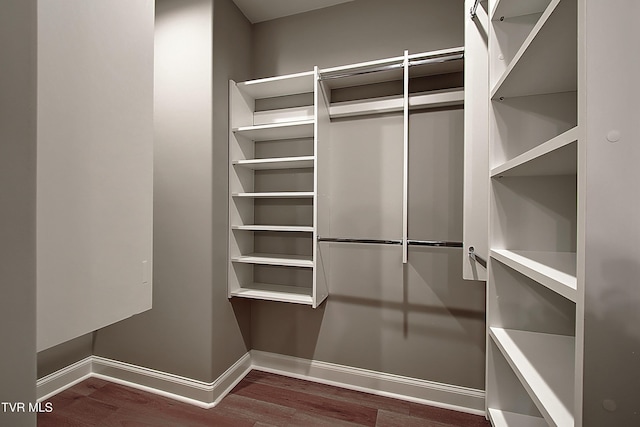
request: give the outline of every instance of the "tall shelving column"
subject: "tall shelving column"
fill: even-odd
[[[490,108],[490,254],[487,302],[487,412],[495,426],[574,426],[576,386],[576,324],[577,278],[576,261],[578,220],[577,205],[577,156],[580,133],[578,126],[577,47],[577,0],[497,0],[489,2],[490,28],[489,42]]]
[[[326,128],[321,124],[328,121],[327,109],[318,93],[318,72],[314,71],[237,83],[230,81],[229,184],[229,269],[228,296],[305,304],[317,307],[327,296],[326,275],[318,260],[317,235],[319,202],[318,186],[323,184],[318,181],[319,134]]]

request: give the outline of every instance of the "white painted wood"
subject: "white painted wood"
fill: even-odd
[[[314,228],[311,226],[289,226],[267,225],[233,225],[230,227],[234,230],[257,231],[267,231],[278,232],[282,231],[291,232],[313,232]]]
[[[232,193],[232,197],[245,198],[314,198],[314,192],[262,192],[260,193]]]
[[[303,120],[296,122],[289,122],[252,126],[246,126],[234,128],[233,132],[240,134],[254,141],[277,140],[309,137],[313,137],[314,124],[313,120]]]
[[[577,87],[577,79],[576,75],[577,59],[576,38],[567,35],[576,34],[576,2],[569,1],[552,0],[540,19],[492,90],[491,95],[492,99],[548,93],[575,91]]]
[[[363,392],[448,409],[479,415],[484,415],[484,391],[453,385],[445,384],[414,378],[368,370],[354,367],[266,352],[251,349],[252,368],[258,370]]]
[[[413,110],[442,107],[460,105],[464,105],[465,93],[464,89],[453,89],[451,90],[444,90],[425,93],[414,93],[409,95],[409,109],[413,111]]]
[[[487,280],[487,270],[468,256],[471,246],[476,254],[487,261],[489,253],[488,247],[489,183],[488,171],[489,133],[489,96],[488,81],[489,75],[488,54],[486,45],[489,31],[489,25],[487,12],[483,4],[478,5],[476,18],[471,20],[466,13],[474,6],[475,0],[466,0],[464,9],[465,13],[465,45],[464,132],[464,183],[463,224],[462,277],[467,280]]]
[[[308,71],[299,73],[259,79],[238,83],[237,86],[240,91],[254,99],[258,99],[313,92],[314,82],[314,71]]]
[[[270,265],[297,267],[307,267],[312,268],[314,265],[313,260],[311,256],[297,255],[271,254],[259,253],[255,253],[250,255],[243,255],[232,257],[230,261],[235,262],[251,264]]]
[[[488,414],[493,427],[548,427],[548,425],[543,418],[526,415],[490,408],[489,407]]]
[[[302,1],[280,0],[271,0],[267,2],[263,0],[233,0],[238,7],[247,18],[253,24],[311,11],[349,2],[354,0],[308,0]]]
[[[301,107],[283,108],[283,109],[259,111],[254,112],[253,117],[253,125],[261,125],[292,122],[308,120],[313,120],[314,116],[314,106],[303,106]]]
[[[512,330],[490,327],[490,335],[518,377],[545,419],[551,426],[574,426],[573,414],[575,341],[575,337]]]
[[[409,64],[408,51],[404,51],[404,77],[403,122],[403,183],[402,226],[402,261],[404,265],[408,263],[408,188],[409,166],[409,77]]]
[[[61,369],[37,380],[36,386],[37,396],[37,401],[42,402],[47,400],[53,396],[89,378],[92,376],[92,362],[93,358],[90,356]]]
[[[37,350],[41,351],[150,309],[152,305],[152,278],[144,285],[141,274],[143,262],[153,264],[154,27],[154,2],[150,0],[131,2],[124,0],[68,1],[38,2],[37,197]]]
[[[573,175],[577,174],[577,151],[578,127],[573,128],[513,159],[510,160],[499,166],[492,169],[490,173],[492,177],[503,176],[531,176],[554,175]]]
[[[543,12],[550,2],[549,0],[528,0],[524,1],[512,0],[496,0],[491,11],[491,20],[498,20],[501,18],[508,18],[516,16],[527,15]]]
[[[246,285],[236,290],[232,291],[231,296],[272,301],[285,302],[309,305],[313,305],[313,288],[294,286],[279,285],[260,283],[251,283],[250,285]]]
[[[559,252],[523,251],[492,249],[491,256],[497,260],[530,278],[537,281],[542,285],[558,293],[571,301],[575,302],[577,298],[576,257],[576,253]]]
[[[314,168],[314,156],[301,156],[299,157],[273,158],[261,159],[237,160],[232,161],[232,165],[248,168],[254,170],[290,169],[297,168]]]

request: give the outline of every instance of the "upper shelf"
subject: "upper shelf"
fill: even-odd
[[[313,137],[314,133],[314,120],[302,120],[300,121],[288,122],[250,126],[245,126],[233,128],[233,132],[255,141],[281,140],[286,139],[304,138]]]
[[[299,73],[260,79],[243,82],[237,84],[238,89],[243,93],[255,99],[267,98],[291,95],[295,94],[313,92],[314,90],[314,71]]]
[[[577,152],[578,128],[574,127],[552,139],[518,156],[491,170],[491,177],[508,176],[534,176],[557,175],[573,175],[577,173]]]
[[[505,71],[492,90],[490,98],[494,99],[550,93],[577,91],[577,37],[576,0],[552,0],[527,38]]]
[[[292,169],[303,168],[310,168],[314,167],[314,156],[300,156],[298,157],[270,158],[260,159],[237,160],[232,162],[234,165],[251,169],[256,170]]]
[[[506,19],[511,17],[520,16],[542,12],[547,7],[551,0],[528,0],[524,1],[516,0],[497,0],[491,13],[491,19],[493,20]]]

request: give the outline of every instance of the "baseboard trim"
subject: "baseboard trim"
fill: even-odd
[[[39,402],[44,401],[56,394],[90,377],[98,378],[167,397],[206,409],[214,407],[253,369],[393,398],[484,416],[485,391],[440,383],[325,362],[311,360],[254,350],[243,355],[243,356],[213,382],[209,383],[97,356],[89,357],[44,377],[37,381],[37,394]]]
[[[251,360],[253,369],[297,378],[369,393],[468,413],[485,416],[485,392],[481,390],[440,383],[330,363],[259,351],[251,350]]]

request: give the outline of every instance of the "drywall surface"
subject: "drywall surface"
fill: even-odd
[[[463,0],[357,0],[328,8],[265,22],[254,25],[253,40],[253,73],[255,78],[272,76],[310,70],[316,65],[322,68],[342,65],[382,58],[402,56],[405,49],[415,53],[460,46],[464,45]]]
[[[35,402],[36,358],[36,88],[36,41],[37,21],[35,0],[8,0],[0,3],[0,56],[2,63],[0,70],[0,323],[0,402],[29,404]],[[36,413],[14,412],[0,408],[0,425],[23,427],[36,425]]]
[[[42,351],[37,354],[37,375],[39,379],[84,359],[92,355],[93,333],[89,333]]]
[[[226,297],[227,219],[227,93],[220,93],[221,86],[228,87],[228,74],[239,68],[246,68],[249,61],[249,25],[228,0],[161,0],[156,3],[155,66],[154,247],[154,287],[153,310],[96,332],[94,354],[204,381],[212,381],[248,350],[240,330],[242,322],[248,323],[249,308],[233,307]],[[237,34],[225,41],[234,40],[232,52],[214,42],[214,31],[227,32],[235,22]],[[225,28],[215,31],[215,24]]]
[[[38,170],[37,174],[38,328],[38,351],[43,350],[151,308],[153,144],[153,1],[101,0],[86,2],[81,0],[53,1],[38,2]]]

